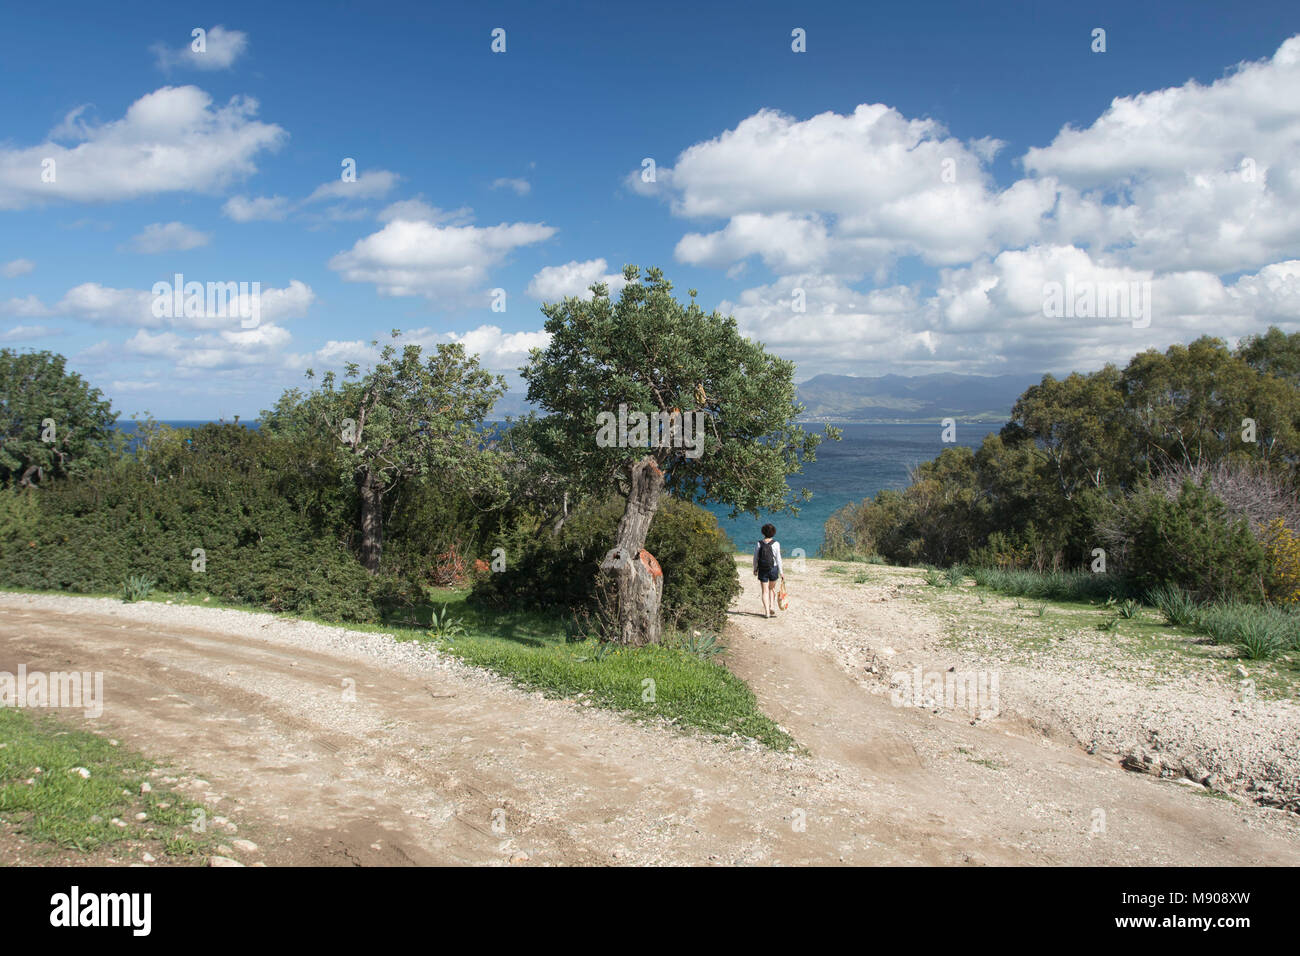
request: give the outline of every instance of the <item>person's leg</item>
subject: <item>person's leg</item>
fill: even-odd
[[[764,617],[770,616],[769,599],[769,583],[760,579],[760,597],[763,608]]]
[[[774,616],[776,612],[775,587],[775,582],[769,581],[764,584],[765,590],[764,604],[769,617]]]

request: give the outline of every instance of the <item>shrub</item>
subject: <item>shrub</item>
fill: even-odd
[[[170,459],[147,462],[121,462],[82,478],[54,484],[35,495],[41,520],[25,525],[28,542],[14,536],[16,519],[0,525],[0,583],[10,587],[113,594],[131,576],[151,578],[159,591],[207,593],[227,601],[343,621],[378,620],[378,604],[400,589],[389,580],[369,576],[341,542],[315,523],[311,508],[285,488],[285,481],[298,481],[307,461],[292,469],[276,462],[286,450],[265,437],[237,426],[210,426],[192,431],[190,444],[178,441]]]
[[[1146,600],[1160,611],[1168,624],[1175,626],[1188,626],[1197,623],[1199,618],[1197,604],[1188,593],[1174,585],[1161,585],[1151,589]]]
[[[1273,632],[1267,619],[1259,616],[1241,620],[1237,632],[1237,641],[1242,647],[1244,656],[1250,659],[1269,659],[1280,650],[1281,642]]]
[[[1206,487],[1185,480],[1176,498],[1170,500],[1158,491],[1146,490],[1130,505],[1131,543],[1125,571],[1139,589],[1170,585],[1190,592],[1190,597],[1203,602],[1221,599],[1262,600],[1267,572],[1266,552],[1243,517],[1232,521],[1223,503]]]
[[[1271,599],[1281,604],[1295,604],[1300,598],[1300,540],[1281,517],[1272,520],[1265,530],[1265,546],[1268,564],[1268,594]]]
[[[122,586],[121,591],[122,600],[126,603],[132,603],[145,599],[153,591],[155,582],[151,578],[141,575],[132,575],[126,579]]]
[[[564,612],[593,606],[599,564],[611,546],[624,505],[619,499],[586,504],[576,508],[558,534],[525,523],[501,535],[496,543],[506,551],[506,570],[485,576],[474,586],[473,603]],[[662,612],[668,628],[695,627],[717,629],[724,625],[727,606],[740,591],[732,544],[718,527],[715,516],[692,503],[666,498],[657,513],[647,538],[646,549],[655,556],[664,572]]]

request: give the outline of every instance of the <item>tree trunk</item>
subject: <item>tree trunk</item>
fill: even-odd
[[[364,473],[359,485],[361,504],[361,563],[372,574],[377,574],[379,570],[383,540],[382,515],[382,499],[384,488],[380,479],[367,469]]]
[[[568,504],[569,494],[566,490],[563,494],[563,499],[561,507],[552,524],[551,531],[551,535],[559,535],[569,516],[569,511]]]
[[[650,525],[657,510],[664,482],[663,474],[653,456],[646,456],[633,466],[625,512],[619,524],[615,547],[608,552],[601,566],[602,574],[616,586],[616,607],[619,643],[635,646],[659,642],[661,637],[660,603],[662,595],[663,573],[655,574],[649,562],[641,558]]]

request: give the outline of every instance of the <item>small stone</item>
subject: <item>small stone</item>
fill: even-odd
[[[232,841],[233,847],[243,853],[255,853],[259,852],[259,847],[253,842],[249,840],[240,838]]]
[[[210,857],[208,863],[209,867],[244,867],[244,864],[232,858],[218,855]]]
[[[151,784],[146,781],[141,784],[140,792],[143,794],[151,793],[152,789]]]
[[[135,820],[141,822],[145,821],[147,818],[147,814],[144,812],[137,812],[135,815]]]
[[[530,859],[527,853],[521,852],[515,852],[510,858],[510,863],[514,864],[527,862]]]
[[[144,852],[141,858],[144,863],[151,863],[155,862],[155,857],[148,852]]]
[[[87,768],[81,767],[72,768],[72,772],[76,773],[84,779],[90,779],[91,773]]]
[[[1245,678],[1249,676],[1247,670],[1241,665],[1236,665],[1234,672],[1238,678]]]

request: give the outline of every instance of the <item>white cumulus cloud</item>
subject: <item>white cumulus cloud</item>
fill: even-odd
[[[133,102],[122,118],[102,125],[82,126],[78,143],[68,147],[50,140],[32,147],[0,147],[0,209],[19,209],[53,199],[84,202],[126,200],[172,192],[213,192],[256,171],[256,159],[262,152],[277,149],[288,135],[280,126],[257,121],[258,102],[248,97],[233,97],[226,105],[214,107],[210,96],[195,86],[161,88]]]
[[[529,296],[540,301],[555,302],[571,296],[590,300],[593,296],[588,287],[601,281],[607,284],[611,297],[616,297],[627,282],[621,273],[609,273],[607,263],[604,257],[585,261],[573,260],[565,264],[545,267],[535,274],[525,291]]]
[[[348,281],[373,283],[382,294],[393,296],[423,295],[433,300],[444,298],[462,300],[485,286],[491,268],[501,263],[513,249],[543,241],[555,234],[555,228],[539,223],[504,223],[490,227],[462,226],[442,226],[426,221],[392,219],[380,230],[357,241],[351,249],[333,256],[328,265]]]

